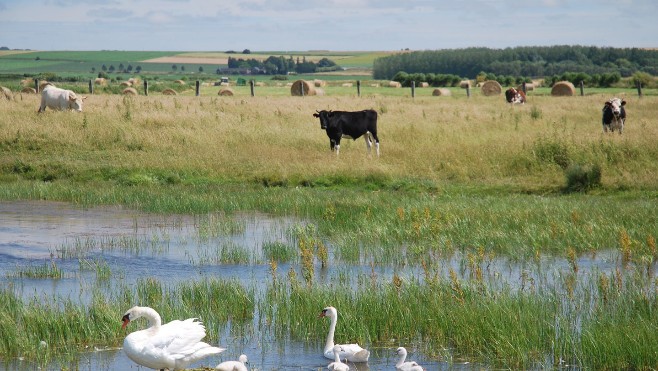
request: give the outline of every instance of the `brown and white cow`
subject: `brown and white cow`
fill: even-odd
[[[82,113],[83,101],[86,97],[77,96],[73,91],[58,88],[53,85],[46,85],[42,91],[41,104],[38,112],[44,112],[47,107],[53,110],[74,110]]]
[[[512,87],[505,91],[505,97],[507,102],[513,104],[517,103],[522,104],[526,102],[526,96],[524,92],[522,90],[516,89]]]

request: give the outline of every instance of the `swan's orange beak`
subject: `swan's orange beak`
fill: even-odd
[[[322,311],[318,316],[318,318],[321,318],[326,317],[326,310],[322,310]]]
[[[122,319],[122,329],[125,329],[128,324],[129,324],[130,320],[128,317],[128,315],[125,315]]]

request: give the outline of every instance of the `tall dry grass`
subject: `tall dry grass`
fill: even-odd
[[[658,113],[655,97],[627,97],[628,124],[623,135],[602,134],[600,119],[602,102],[610,97],[599,95],[563,98],[536,96],[523,106],[511,106],[497,97],[453,97],[444,99],[372,96],[264,97],[220,97],[91,95],[86,101],[83,113],[47,111],[38,115],[39,96],[22,95],[14,101],[0,102],[0,147],[4,154],[0,162],[0,173],[4,177],[39,171],[56,178],[110,179],[120,173],[142,173],[148,182],[149,171],[173,173],[180,177],[201,175],[214,178],[245,180],[274,178],[294,183],[329,176],[362,177],[366,174],[387,178],[416,178],[442,184],[504,186],[525,189],[553,189],[564,184],[564,169],[569,163],[601,165],[603,186],[626,189],[655,189],[658,151],[654,138],[658,135],[658,128],[653,123]],[[368,157],[363,139],[355,141],[343,139],[340,157],[330,153],[328,139],[312,114],[320,109],[357,110],[371,108],[379,111],[380,158]]]

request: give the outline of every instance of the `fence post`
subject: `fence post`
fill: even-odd
[[[145,96],[148,96],[148,81],[146,80],[144,80],[144,92]]]
[[[642,95],[642,88],[641,83],[642,82],[638,81],[637,80],[636,85],[638,93],[638,95],[641,99]]]
[[[580,90],[581,96],[584,96],[584,82],[582,81],[580,81]]]
[[[300,85],[301,95],[303,98],[305,94],[304,90],[304,86],[303,79],[301,84]]]
[[[198,80],[196,80],[195,86],[196,96],[200,96],[200,81]]]
[[[38,94],[39,92],[39,80],[37,79],[34,80],[35,84],[35,89]]]
[[[526,83],[525,80],[522,84],[522,90],[524,93],[525,95],[527,92]]]
[[[357,89],[357,96],[360,97],[361,95],[361,81],[359,80],[356,81]]]
[[[415,81],[412,81],[411,84],[411,94],[412,98],[415,98]]]
[[[93,82],[90,78],[89,83],[89,92],[90,94],[94,94],[94,87]]]
[[[470,83],[466,88],[467,97],[470,98],[471,94]]]
[[[251,96],[253,97],[255,96],[255,92],[254,85],[255,87],[255,82],[254,80],[250,80],[250,88]]]

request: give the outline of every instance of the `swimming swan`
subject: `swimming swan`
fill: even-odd
[[[247,355],[243,354],[239,356],[239,361],[226,361],[219,364],[215,367],[216,370],[225,371],[249,371],[245,364],[248,364],[248,360]]]
[[[333,307],[325,307],[322,311],[319,317],[328,317],[330,320],[330,326],[324,350],[324,357],[330,359],[334,359],[334,336],[337,319],[337,310]],[[369,358],[369,351],[356,344],[339,344],[341,348],[339,355],[341,359],[345,359],[351,362],[367,362]]]
[[[335,357],[335,361],[329,364],[327,368],[330,370],[335,371],[349,371],[350,367],[346,364],[341,362],[340,359],[339,355],[341,351],[343,351],[342,347],[340,345],[336,345],[333,349],[334,357]]]
[[[407,350],[403,347],[399,347],[396,352],[399,358],[395,366],[396,370],[403,371],[424,371],[424,368],[419,365],[413,361],[405,362],[407,354]]]
[[[132,332],[124,339],[123,346],[124,351],[131,360],[140,365],[153,369],[161,369],[178,370],[187,368],[190,364],[207,356],[220,353],[226,349],[211,346],[201,341],[206,335],[204,326],[194,318],[187,319],[183,321],[175,320],[163,325],[159,314],[153,308],[135,306],[127,311],[122,318],[122,328],[126,328],[129,323],[141,317],[148,319],[149,327],[143,330]]]

